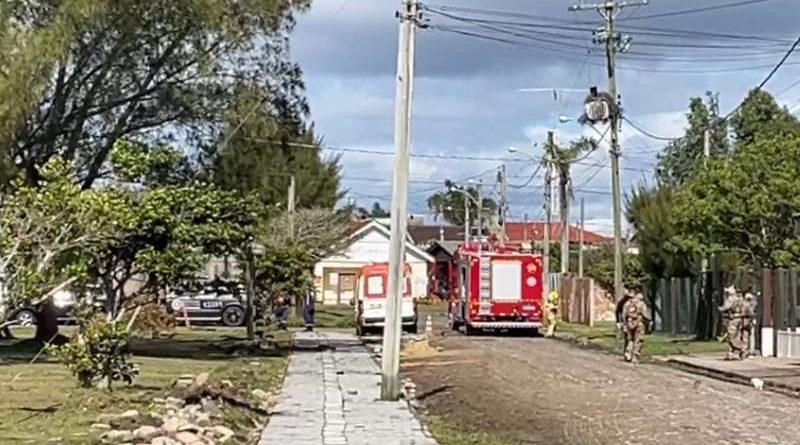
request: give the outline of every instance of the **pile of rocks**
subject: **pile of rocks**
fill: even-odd
[[[185,399],[176,397],[158,398],[153,399],[153,405],[147,413],[131,410],[118,414],[102,414],[91,428],[96,432],[100,432],[100,438],[105,444],[146,445],[215,445],[229,443],[236,436],[236,432],[225,426],[220,403],[212,397],[189,398],[197,403],[187,403]],[[205,386],[210,378],[206,372],[195,376],[182,376],[174,383],[177,390],[183,388],[189,393],[197,394],[197,389]],[[269,393],[256,389],[251,396],[264,408],[271,402]],[[233,385],[225,381],[223,385]]]

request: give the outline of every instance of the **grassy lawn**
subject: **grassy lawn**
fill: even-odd
[[[659,333],[654,333],[645,337],[643,354],[649,356],[672,355],[681,355],[708,352],[719,352],[727,350],[727,344],[714,341],[696,341],[690,336],[680,336],[674,337]],[[580,343],[601,348],[613,352],[622,353],[623,341],[621,333],[617,331],[614,323],[608,322],[601,322],[592,327],[578,324],[562,323],[558,325],[558,333],[569,334]]]
[[[471,431],[466,431],[455,426],[442,417],[434,416],[426,416],[424,420],[430,432],[440,445],[515,445],[518,443],[483,432]]]
[[[43,356],[33,364],[29,364],[36,351],[27,346],[28,342],[17,340],[0,342],[0,427],[0,443],[9,445],[57,443],[70,444],[92,444],[95,440],[89,427],[104,412],[116,413],[135,408],[142,413],[150,411],[153,397],[164,397],[177,377],[184,374],[211,373],[212,379],[229,380],[237,386],[251,389],[276,390],[281,383],[286,365],[286,358],[281,346],[290,344],[288,333],[275,334],[276,346],[261,353],[245,346],[245,333],[244,329],[204,328],[197,327],[191,330],[179,328],[171,338],[155,340],[138,340],[133,345],[135,362],[140,366],[140,375],[132,386],[120,385],[111,393],[94,389],[81,389],[64,366]],[[225,411],[225,417],[232,428],[254,428],[254,422],[264,422],[254,414],[238,408]],[[32,334],[30,330],[18,329],[14,334],[21,338]]]

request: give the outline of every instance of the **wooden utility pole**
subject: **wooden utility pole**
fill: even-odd
[[[545,221],[543,239],[543,295],[546,299],[550,292],[549,286],[550,260],[550,239],[551,225],[552,203],[552,183],[553,169],[552,156],[554,148],[555,140],[553,131],[548,131],[547,140],[547,144],[543,160],[545,169],[545,186],[544,184],[545,200],[544,206],[545,214]]]
[[[605,27],[594,39],[595,43],[605,43],[608,84],[608,93],[613,99],[616,105],[619,105],[619,98],[616,81],[616,57],[617,51],[625,52],[630,44],[630,38],[617,34],[615,28],[615,20],[618,13],[625,7],[648,5],[649,0],[632,0],[628,1],[608,0],[601,3],[575,5],[570,7],[569,11],[578,11],[595,10],[601,14],[605,20]],[[623,253],[620,177],[620,164],[621,150],[619,141],[620,107],[615,106],[610,115],[611,143],[613,218],[615,246],[614,288],[616,301],[620,301],[623,297],[624,292],[622,275],[623,271]]]
[[[579,278],[583,278],[584,274],[584,238],[585,224],[584,201],[583,196],[580,201],[580,214],[579,237],[578,264],[578,274]]]
[[[569,273],[569,209],[570,205],[569,194],[569,164],[565,165],[559,165],[558,171],[559,173],[559,211],[561,230],[561,266],[560,271],[563,276]],[[567,162],[563,160],[559,162]]]
[[[408,189],[410,157],[415,35],[421,12],[418,0],[403,0],[400,10],[397,15],[400,20],[400,30],[397,72],[397,83],[395,109],[395,158],[391,216],[391,225],[389,261],[390,265],[387,310],[385,321],[382,354],[382,366],[381,399],[387,401],[398,400],[400,396],[399,367],[402,320],[402,299],[404,287],[404,268],[408,205]]]

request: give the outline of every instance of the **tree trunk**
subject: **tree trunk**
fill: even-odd
[[[41,304],[40,309],[36,315],[36,327],[35,340],[43,344],[48,343],[61,343],[64,339],[64,337],[59,335],[59,331],[57,314],[53,305],[52,301],[49,300]]]

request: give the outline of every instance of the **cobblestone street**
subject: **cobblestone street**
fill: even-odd
[[[438,357],[407,361],[404,370],[418,385],[417,396],[432,415],[442,415],[466,428],[499,433],[518,443],[555,445],[670,444],[723,444],[752,445],[800,443],[800,425],[796,420],[800,400],[747,387],[695,376],[668,367],[649,364],[634,366],[625,364],[617,357],[577,347],[565,342],[536,338],[492,337],[468,337],[452,333],[433,342],[445,349]]]
[[[275,411],[263,433],[260,445],[437,445],[434,440],[426,437],[419,423],[410,412],[405,402],[379,402],[380,386],[380,370],[362,343],[352,334],[326,332],[322,333],[296,333],[297,351],[292,355],[280,399]]]

